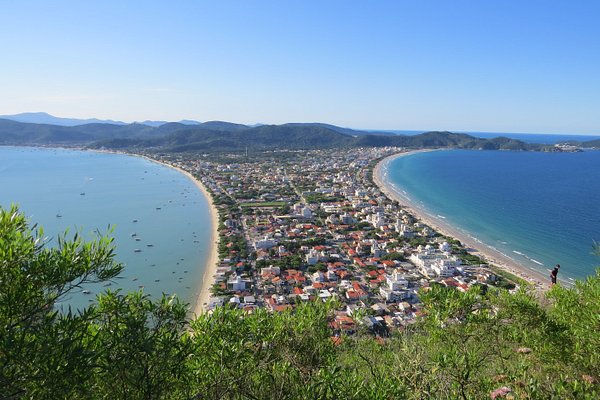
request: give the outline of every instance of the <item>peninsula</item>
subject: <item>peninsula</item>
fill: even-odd
[[[358,310],[375,312],[378,317],[369,318],[369,324],[400,328],[414,322],[420,311],[418,292],[432,285],[442,285],[466,292],[473,285],[488,285],[510,289],[529,283],[541,290],[545,288],[542,277],[477,245],[448,226],[442,226],[397,195],[384,180],[386,164],[393,157],[409,154],[408,150],[398,147],[331,150],[327,149],[243,153],[237,152],[195,156],[189,153],[140,153],[176,168],[197,179],[200,188],[212,198],[212,207],[218,214],[218,240],[206,270],[194,309],[195,314],[231,303],[248,312],[262,307],[275,312],[295,308],[299,303],[319,299],[336,299],[342,303],[344,312],[336,315],[334,325],[338,331],[351,332],[357,327],[352,315]]]

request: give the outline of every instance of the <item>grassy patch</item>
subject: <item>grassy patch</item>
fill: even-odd
[[[488,265],[489,269],[490,269],[498,276],[504,279],[514,283],[516,284],[523,285],[522,286],[527,284],[527,281],[507,271],[493,265]]]

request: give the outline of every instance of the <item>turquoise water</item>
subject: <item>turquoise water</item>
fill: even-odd
[[[143,287],[144,293],[159,297],[161,293],[176,294],[185,301],[191,302],[200,282],[209,251],[211,231],[209,206],[206,199],[190,179],[174,170],[138,157],[57,149],[0,147],[0,205],[5,208],[16,202],[31,221],[43,226],[51,245],[56,243],[56,236],[66,229],[83,234],[87,238],[92,238],[96,230],[106,234],[109,225],[113,226],[117,260],[126,264],[124,272],[109,286],[94,285],[87,288],[92,294],[78,293],[68,299],[68,304],[78,307],[93,300],[96,294],[108,288],[112,289],[137,290]]]
[[[455,150],[420,153],[395,159],[389,164],[388,179],[431,213],[526,266],[544,271],[557,263],[561,264],[561,277],[582,278],[591,275],[600,264],[600,258],[591,254],[593,240],[600,241],[600,152],[563,153],[478,151]]]

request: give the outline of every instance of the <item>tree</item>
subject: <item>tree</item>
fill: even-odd
[[[187,312],[187,305],[172,297],[163,296],[160,300],[154,301],[140,292],[135,292],[124,295],[111,291],[98,297],[98,305],[93,311],[92,332],[96,354],[96,365],[93,378],[94,396],[100,398],[141,399],[156,399],[168,397],[185,389],[187,369],[186,362],[191,354],[191,339],[186,330],[188,325]]]
[[[97,304],[76,312],[57,309],[56,304],[67,294],[87,283],[113,278],[123,267],[114,261],[111,240],[101,237],[87,244],[76,236],[68,241],[63,235],[55,247],[48,247],[41,230],[33,229],[15,207],[8,211],[0,210],[0,398],[147,399],[259,399],[336,398],[359,399],[401,398],[420,399],[488,398],[498,387],[508,387],[516,398],[569,398],[596,399],[600,395],[599,356],[600,271],[569,289],[556,284],[548,294],[549,303],[540,304],[539,294],[522,287],[515,295],[501,289],[474,287],[464,293],[435,284],[419,293],[421,317],[384,339],[367,332],[334,338],[329,324],[345,315],[338,302],[298,302],[294,308],[272,313],[262,308],[248,314],[234,306],[224,306],[190,321],[187,305],[170,296],[155,300],[140,292],[123,294],[114,290],[97,296]],[[359,319],[361,311],[352,314]]]
[[[67,240],[66,235],[60,236],[55,247],[49,247],[43,235],[43,230],[30,227],[26,218],[14,205],[8,210],[0,209],[0,393],[7,397],[44,397],[52,393],[78,393],[83,391],[81,382],[90,374],[88,367],[93,358],[93,351],[87,347],[87,332],[91,315],[90,310],[60,312],[54,305],[67,295],[86,284],[108,280],[118,275],[124,267],[113,260],[112,240],[102,236],[86,244],[76,233],[72,240]]]

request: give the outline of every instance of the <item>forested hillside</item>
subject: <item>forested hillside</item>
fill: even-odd
[[[105,123],[98,123],[70,126],[24,123],[4,119],[0,119],[0,145],[51,145],[72,146],[118,150],[133,150],[140,149],[167,152],[191,152],[240,151],[247,148],[260,150],[336,148],[357,147],[375,147],[392,146],[412,148],[450,148],[494,150],[549,151],[555,149],[551,146],[526,143],[518,140],[506,138],[483,139],[464,134],[445,132],[428,132],[410,136],[352,130],[331,125],[315,123],[306,123],[275,125],[262,125],[254,127],[220,121],[213,121],[192,125],[173,122],[155,126],[140,124],[130,124],[124,125]]]

